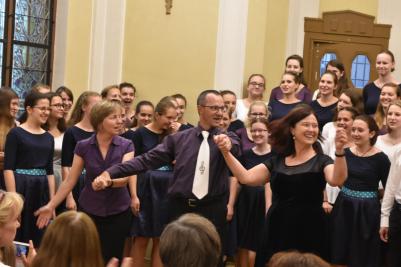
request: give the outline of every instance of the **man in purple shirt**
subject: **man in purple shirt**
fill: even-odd
[[[168,188],[169,222],[186,213],[192,212],[197,213],[209,219],[216,227],[223,241],[226,227],[227,198],[229,191],[229,170],[226,165],[222,154],[213,140],[214,136],[223,133],[218,129],[219,123],[226,108],[219,92],[212,90],[206,90],[201,93],[197,100],[197,105],[199,116],[199,122],[198,126],[166,137],[161,144],[148,152],[122,164],[115,165],[104,172],[97,178],[93,184],[94,187],[99,189],[111,183],[112,179],[140,173],[150,169],[155,169],[161,166],[172,163],[175,159],[174,174]],[[209,131],[207,139],[210,151],[210,161],[208,188],[207,194],[199,200],[193,193],[193,184],[199,149],[203,140],[202,131]],[[228,134],[231,141],[231,150],[235,155],[239,155],[240,151],[239,140],[234,134]]]

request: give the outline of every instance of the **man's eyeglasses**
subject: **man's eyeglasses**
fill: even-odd
[[[258,86],[262,88],[266,87],[265,86],[265,84],[264,83],[250,82],[249,84],[253,86]]]
[[[227,111],[227,107],[225,106],[213,106],[201,105],[202,107],[206,107],[211,109],[211,110],[215,112],[222,111],[220,112],[225,112]]]

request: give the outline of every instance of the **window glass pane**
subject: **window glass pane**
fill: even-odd
[[[370,63],[368,57],[365,55],[358,55],[353,59],[352,63],[351,74],[351,78],[352,82],[356,88],[362,88],[369,82],[370,74]]]
[[[50,8],[50,0],[16,0],[15,27],[14,40],[22,41],[39,44],[47,45],[49,41]]]
[[[334,53],[325,53],[321,59],[320,64],[320,78],[322,75],[326,70],[327,63],[332,60],[336,59],[336,54]]]
[[[18,95],[23,98],[28,90],[29,91],[31,87],[37,83],[46,83],[47,77],[48,50],[42,48],[32,47],[20,45],[14,45],[13,54],[13,64],[11,78],[12,76],[11,87],[16,90]]]
[[[5,0],[0,0],[0,39],[3,39],[4,37],[5,18]]]

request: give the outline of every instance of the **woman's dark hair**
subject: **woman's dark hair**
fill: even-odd
[[[61,133],[64,133],[66,131],[67,125],[66,127],[66,122],[64,117],[58,119],[57,128]],[[56,93],[52,92],[47,94],[51,106],[52,99],[55,97],[60,97],[61,99],[61,95],[58,93]],[[41,127],[45,130],[48,131],[49,129],[48,121]]]
[[[184,95],[178,93],[171,96],[172,97],[175,99],[178,99],[176,98],[183,100],[185,104],[185,108],[187,105],[187,100]]]
[[[25,122],[27,122],[26,121],[28,117],[27,111],[27,107],[34,107],[40,99],[48,99],[49,101],[49,97],[48,94],[43,94],[38,92],[34,90],[32,90],[26,95],[24,103],[24,108],[25,110],[21,116],[20,115],[19,121],[21,124]]]
[[[270,134],[269,138],[269,142],[271,145],[273,150],[282,155],[285,156],[293,155],[295,153],[295,149],[294,140],[291,131],[292,127],[293,129],[297,123],[310,115],[316,116],[313,110],[309,105],[305,104],[299,104],[294,108],[284,117],[278,120],[271,122],[268,129]],[[314,150],[318,153],[322,153],[321,147],[317,141],[313,145]],[[320,131],[317,139],[321,139]]]
[[[359,115],[361,114],[358,110],[353,107],[344,107],[339,110],[336,109],[333,117],[333,122],[337,121],[338,115],[341,111],[346,111],[352,114],[351,115],[351,116],[353,120]]]
[[[304,62],[302,57],[296,54],[295,54],[288,57],[285,62],[285,66],[287,66],[289,60],[294,60],[298,61],[301,68],[303,69],[304,67]],[[302,85],[307,86],[307,83],[304,77],[304,73],[302,70],[302,72],[298,74],[298,75],[300,79],[300,84],[304,84]]]
[[[125,87],[132,88],[134,92],[134,95],[136,95],[136,90],[135,86],[131,83],[125,82],[121,83],[120,83],[118,87],[120,90]]]
[[[61,87],[57,88],[56,93],[59,95],[64,92],[70,99],[73,103],[74,101],[74,99],[73,94],[71,90],[65,86],[59,86]]]
[[[8,88],[1,88],[0,91],[0,150],[1,152],[4,148],[6,137],[11,128],[15,127],[15,122],[13,117],[10,112],[10,104],[12,100],[13,99],[18,98],[17,94],[12,90]]]
[[[76,124],[82,120],[84,115],[84,113],[82,109],[82,107],[88,105],[90,97],[100,97],[99,93],[92,91],[85,91],[79,96],[75,105],[72,111],[70,120],[68,122],[68,126],[70,127]]]
[[[334,72],[330,71],[326,71],[321,75],[321,79],[324,75],[328,74],[332,76],[335,86],[339,85],[338,84],[338,80],[337,76]],[[333,93],[334,95],[334,90]]]
[[[364,114],[362,115],[360,115],[355,118],[354,121],[356,120],[360,120],[364,121],[367,125],[369,130],[369,132],[375,132],[374,136],[371,138],[370,139],[370,145],[372,146],[376,144],[377,138],[379,134],[379,128],[375,121],[371,116]]]
[[[154,111],[154,119],[156,115],[156,114],[161,115],[165,115],[167,111],[169,108],[173,108],[174,110],[177,108],[175,98],[174,98],[170,96],[166,96],[162,98],[157,104]],[[162,141],[164,137],[171,133],[170,130],[164,130],[162,134],[160,135],[159,136],[160,142]]]
[[[302,83],[302,79],[296,72],[292,71],[285,71],[282,76],[286,75],[290,75],[294,78],[294,82],[297,84],[301,84]]]
[[[340,95],[337,97],[340,97],[342,93],[343,94],[350,98],[352,105],[358,112],[359,114],[363,114],[364,112],[364,103],[362,93],[360,89],[350,88],[342,91]]]
[[[339,97],[342,93],[345,90],[349,88],[350,88],[347,76],[345,70],[344,64],[341,62],[335,59],[329,61],[326,66],[326,72],[327,70],[327,66],[330,66],[338,69],[342,74],[341,78],[339,79],[338,80],[337,87],[334,94],[337,97]]]
[[[261,123],[265,125],[267,130],[269,126],[269,122],[267,118],[261,117],[254,117],[256,118],[252,118],[249,123],[249,127],[251,128],[253,124],[257,123]]]
[[[154,108],[154,104],[153,106],[152,102],[145,100],[138,102],[138,104],[136,106],[135,110],[135,114],[136,115],[140,113],[141,108],[144,106],[148,106],[152,107],[153,110]],[[137,127],[138,125],[138,121],[136,117],[136,116],[134,116],[133,122],[131,127]]]

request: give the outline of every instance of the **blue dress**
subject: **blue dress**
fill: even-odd
[[[333,121],[334,114],[337,106],[337,102],[331,105],[324,107],[319,104],[318,100],[313,100],[310,105],[311,107],[314,111],[316,115],[318,121],[319,127],[320,132],[321,132],[325,124]]]
[[[287,104],[281,102],[281,101],[274,99],[273,99],[269,102],[268,107],[271,113],[270,120],[271,121],[273,121],[281,118],[288,114],[291,110],[299,104],[303,102],[300,101],[295,103]]]
[[[52,135],[47,132],[40,134],[33,134],[20,127],[17,127],[10,130],[6,138],[5,153],[4,170],[10,170],[14,171],[15,182],[16,186],[16,191],[24,197],[24,206],[21,215],[21,225],[17,232],[15,240],[25,242],[32,240],[36,246],[39,246],[43,234],[43,230],[38,229],[36,225],[36,218],[33,213],[42,206],[47,204],[49,200],[49,188],[47,175],[53,175],[53,165],[54,139]]]
[[[312,101],[312,97],[313,95],[309,88],[308,89],[305,85],[296,95],[296,97],[301,101],[307,104],[308,104]],[[279,100],[283,98],[283,94],[281,88],[278,86],[274,88],[271,91],[269,102],[270,102],[274,99],[275,100]]]

